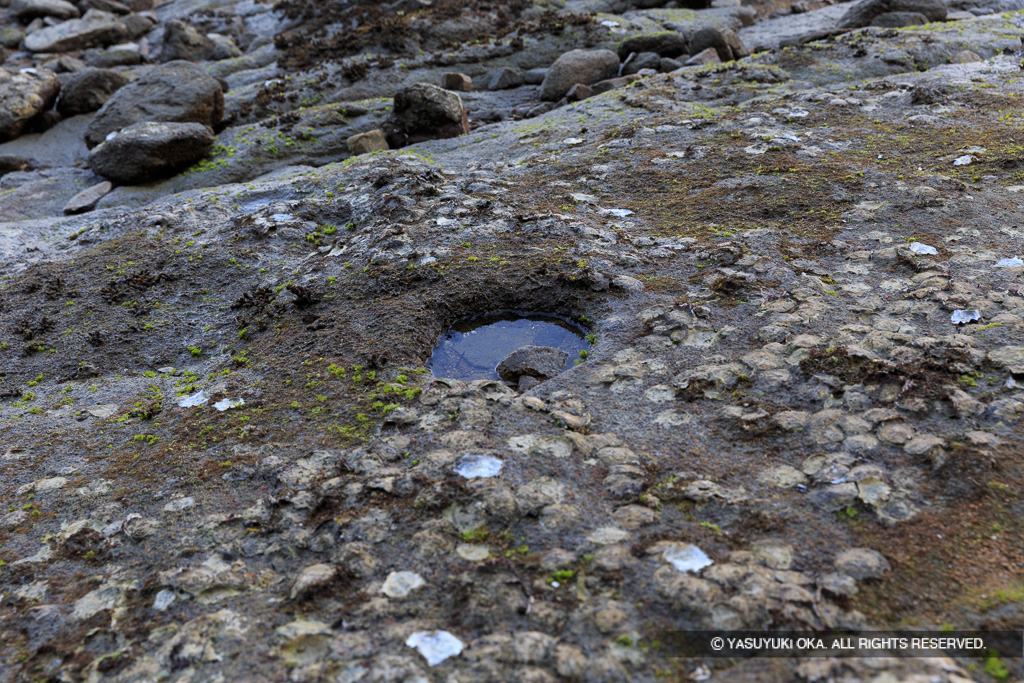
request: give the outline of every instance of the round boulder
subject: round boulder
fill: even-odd
[[[86,129],[85,140],[88,147],[92,148],[104,141],[108,134],[140,122],[194,122],[213,129],[223,119],[224,99],[220,82],[198,66],[185,61],[176,61],[154,67],[144,75],[115,92],[106,102]]]
[[[197,123],[157,122],[146,122],[132,125],[113,135],[110,139],[95,147],[90,153],[89,164],[93,172],[110,180],[122,184],[137,184],[172,175],[203,157],[214,140],[213,134],[206,126]]]
[[[98,110],[110,97],[115,92],[128,83],[128,79],[115,70],[87,67],[64,77],[56,107],[63,116],[68,117]]]
[[[617,76],[620,62],[617,54],[611,50],[603,49],[588,50],[578,49],[562,54],[549,68],[540,89],[540,99],[550,101],[558,101],[577,83],[588,85]]]

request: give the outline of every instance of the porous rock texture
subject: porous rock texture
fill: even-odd
[[[594,0],[426,3],[92,0],[76,4],[84,18],[6,14],[0,192],[0,665],[10,681],[661,681],[995,681],[999,662],[955,658],[679,659],[679,632],[698,629],[1021,628],[1024,317],[1020,54],[1024,15],[1007,0],[950,0],[940,18],[925,1],[735,5]],[[539,384],[433,377],[425,365],[447,328],[466,317],[512,310],[558,315],[587,329],[589,353]],[[89,156],[151,128],[191,127],[204,145],[163,179],[105,181],[88,167]],[[53,109],[59,86],[98,59],[126,79],[98,111]],[[171,23],[181,22],[240,56],[159,63]],[[599,55],[600,68],[552,85],[575,50]],[[909,11],[932,23],[898,29],[869,26],[881,15]],[[410,95],[442,105],[426,124],[409,114]],[[465,74],[478,88],[441,91],[443,74]],[[645,67],[620,78],[621,61],[636,53]],[[681,67],[705,46],[719,59]]]

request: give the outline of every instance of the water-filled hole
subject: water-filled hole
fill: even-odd
[[[510,311],[499,311],[459,321],[442,335],[432,354],[427,366],[435,376],[463,380],[491,379],[501,380],[496,368],[509,354],[524,347],[549,347],[563,351],[567,355],[558,372],[572,367],[575,361],[581,359],[581,352],[590,348],[586,329],[571,320],[553,315]]]

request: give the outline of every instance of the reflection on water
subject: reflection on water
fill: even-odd
[[[580,351],[589,349],[590,345],[586,338],[586,330],[577,324],[565,319],[543,314],[532,314],[513,311],[501,311],[460,321],[442,335],[427,365],[435,376],[463,380],[488,379],[500,380],[495,368],[502,359],[514,350],[527,345],[553,347],[564,350],[569,356],[565,367],[571,367],[574,359],[579,358]]]

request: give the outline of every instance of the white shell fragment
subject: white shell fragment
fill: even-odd
[[[914,241],[910,245],[910,249],[913,253],[923,255],[937,255],[938,253],[935,247]]]
[[[673,545],[663,552],[664,559],[673,565],[677,570],[682,571],[696,572],[705,567],[712,565],[713,561],[698,547],[694,545]]]
[[[619,209],[602,209],[601,212],[604,215],[610,215],[618,217],[624,217],[628,216],[633,215],[633,211],[626,209]]]
[[[446,631],[422,631],[411,634],[405,644],[409,647],[415,648],[426,660],[429,666],[436,666],[449,657],[456,656],[462,652],[464,645],[458,638]]]
[[[994,267],[999,268],[1012,268],[1024,266],[1024,260],[1018,257],[1013,257],[1011,258],[1003,258],[996,263]]]
[[[961,325],[980,320],[982,316],[979,310],[961,310],[959,309],[954,311],[951,317],[951,322],[956,325]]]
[[[455,473],[467,479],[495,477],[502,471],[503,465],[502,461],[492,456],[486,455],[468,455],[460,458],[454,469]]]
[[[234,399],[226,398],[214,404],[214,407],[221,412],[244,405],[244,399],[240,398]]]
[[[179,401],[177,405],[180,407],[195,407],[206,404],[210,398],[209,392],[202,390],[192,395],[186,397]]]

